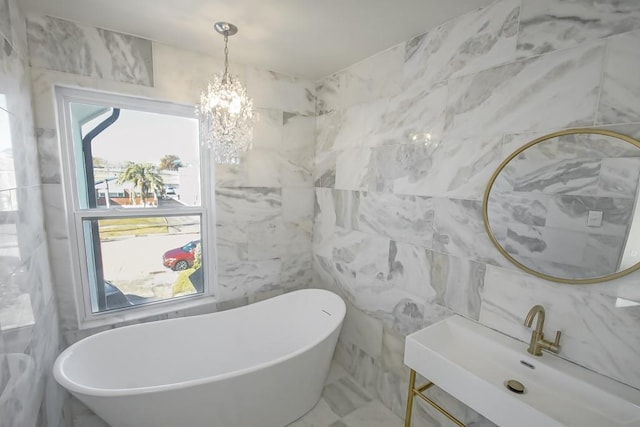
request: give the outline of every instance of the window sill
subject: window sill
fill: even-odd
[[[197,311],[201,311],[209,307],[212,309],[206,312],[215,312],[218,299],[211,295],[200,295],[171,300],[161,301],[154,303],[96,314],[93,315],[89,318],[79,319],[78,330],[85,330],[107,326],[141,323],[145,321],[152,321],[180,317],[183,311],[198,309]],[[149,319],[158,316],[163,316],[163,319]]]

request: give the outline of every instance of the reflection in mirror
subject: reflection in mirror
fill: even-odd
[[[633,221],[640,211],[636,208],[640,167],[640,142],[623,135],[596,129],[576,129],[543,136],[523,146],[502,163],[492,178],[485,194],[484,210],[485,220],[490,236],[498,248],[508,259],[527,271],[550,280],[568,283],[592,283],[596,281],[608,280],[637,268],[640,257],[640,219]]]

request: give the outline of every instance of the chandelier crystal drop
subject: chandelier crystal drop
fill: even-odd
[[[237,26],[224,22],[215,23],[216,30],[225,37],[225,65],[224,72],[216,74],[209,83],[206,91],[202,91],[200,103],[195,109],[200,120],[200,133],[202,142],[213,149],[216,163],[221,164],[239,164],[242,154],[251,147],[254,117],[252,100],[248,97],[245,88],[236,77],[232,77],[228,71],[228,37],[237,33]]]

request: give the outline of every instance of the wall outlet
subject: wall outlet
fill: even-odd
[[[587,224],[588,227],[600,227],[602,223],[603,213],[602,211],[589,211],[588,215]]]

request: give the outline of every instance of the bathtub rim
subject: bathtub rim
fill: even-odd
[[[167,384],[130,388],[99,388],[87,386],[72,380],[64,373],[63,365],[72,355],[75,349],[81,345],[84,341],[96,339],[103,334],[115,333],[122,327],[100,332],[85,338],[73,344],[57,356],[53,368],[53,375],[57,382],[70,392],[91,396],[98,396],[119,397],[152,393],[173,390],[178,390],[224,380],[258,371],[264,369],[300,355],[316,347],[340,329],[346,315],[346,304],[340,295],[334,292],[323,289],[312,288],[289,292],[284,295],[313,290],[325,293],[332,294],[339,303],[338,305],[341,309],[342,317],[336,325],[311,343],[285,355],[268,361],[241,369],[201,378]],[[157,322],[180,321],[191,318],[212,316],[221,312],[210,313],[143,323],[125,326],[122,328],[142,327]],[[255,304],[268,303],[270,299],[224,311],[240,310]]]

